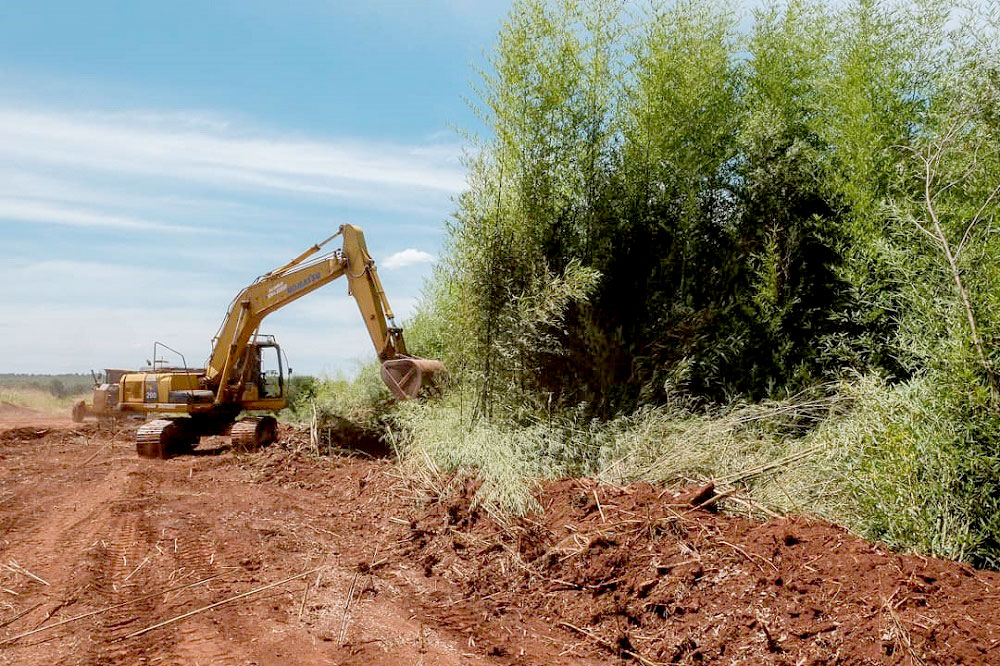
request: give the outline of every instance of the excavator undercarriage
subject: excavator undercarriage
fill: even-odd
[[[188,418],[156,419],[146,422],[138,429],[136,437],[136,448],[139,457],[164,459],[178,455],[189,453],[197,446],[200,437],[214,435],[229,435],[231,449],[238,451],[254,451],[277,440],[277,420],[272,416],[249,417],[230,423],[228,427],[220,432],[202,430],[197,420]]]

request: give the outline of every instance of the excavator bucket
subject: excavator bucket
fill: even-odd
[[[395,396],[401,400],[415,398],[424,388],[433,388],[437,385],[434,380],[435,375],[444,375],[445,369],[440,361],[409,357],[385,361],[381,367],[381,378]]]

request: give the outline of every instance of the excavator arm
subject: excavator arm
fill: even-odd
[[[214,341],[213,349],[206,368],[206,380],[216,388],[216,404],[232,403],[245,378],[247,349],[262,321],[267,315],[343,276],[347,278],[350,294],[354,297],[382,365],[382,379],[399,399],[414,397],[436,372],[444,371],[439,362],[408,356],[401,328],[395,325],[393,315],[360,228],[353,225],[342,225],[336,234],[313,246],[285,265],[260,277],[251,285],[243,289],[233,301]],[[342,248],[316,257],[322,248],[338,236],[343,236]]]

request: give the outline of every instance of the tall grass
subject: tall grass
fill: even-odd
[[[986,398],[958,391],[953,383],[936,376],[921,376],[899,384],[871,375],[782,400],[703,409],[683,405],[648,407],[606,422],[562,412],[517,426],[475,416],[473,394],[454,392],[438,403],[408,402],[392,407],[385,418],[388,435],[404,464],[476,477],[483,481],[476,500],[491,511],[522,513],[537,508],[531,494],[539,480],[572,476],[591,476],[611,484],[645,481],[663,484],[713,483],[769,513],[796,513],[826,518],[899,550],[929,553],[995,567],[1000,565],[1000,452],[982,449],[983,428],[996,428],[993,414],[985,411]]]
[[[697,411],[689,407],[649,407],[606,422],[562,411],[549,417],[538,417],[521,426],[478,418],[471,408],[473,396],[452,394],[442,403],[406,403],[397,406],[388,417],[397,451],[409,461],[430,461],[446,472],[468,472],[484,480],[478,501],[502,511],[524,512],[532,507],[531,491],[536,480],[569,476],[592,476],[614,484],[642,480],[660,483],[689,483],[711,480],[741,488],[746,495],[775,510],[813,510],[818,507],[817,498],[832,494],[813,481],[815,474],[800,474],[801,465],[817,464],[824,459],[823,443],[810,436],[817,423],[846,411],[849,400],[840,394],[815,397],[797,396],[788,400]],[[842,494],[843,483],[834,494]]]
[[[356,376],[317,377],[299,378],[289,405],[279,416],[285,421],[302,424],[318,421],[320,425],[336,419],[346,419],[360,425],[371,426],[377,422],[378,416],[388,403],[390,394],[379,377],[379,367],[377,363],[370,363],[359,367]]]

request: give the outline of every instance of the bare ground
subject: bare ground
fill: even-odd
[[[537,495],[543,511],[529,518],[499,522],[472,506],[469,483],[455,482],[439,497],[407,478],[391,460],[366,457],[317,458],[279,446],[254,454],[236,454],[209,440],[193,455],[160,462],[137,459],[129,432],[0,414],[0,664],[575,664],[624,663],[801,664],[1000,664],[1000,576],[951,562],[893,554],[823,522],[801,518],[755,522],[691,507],[691,497],[648,486],[609,487],[578,479],[546,483]]]

